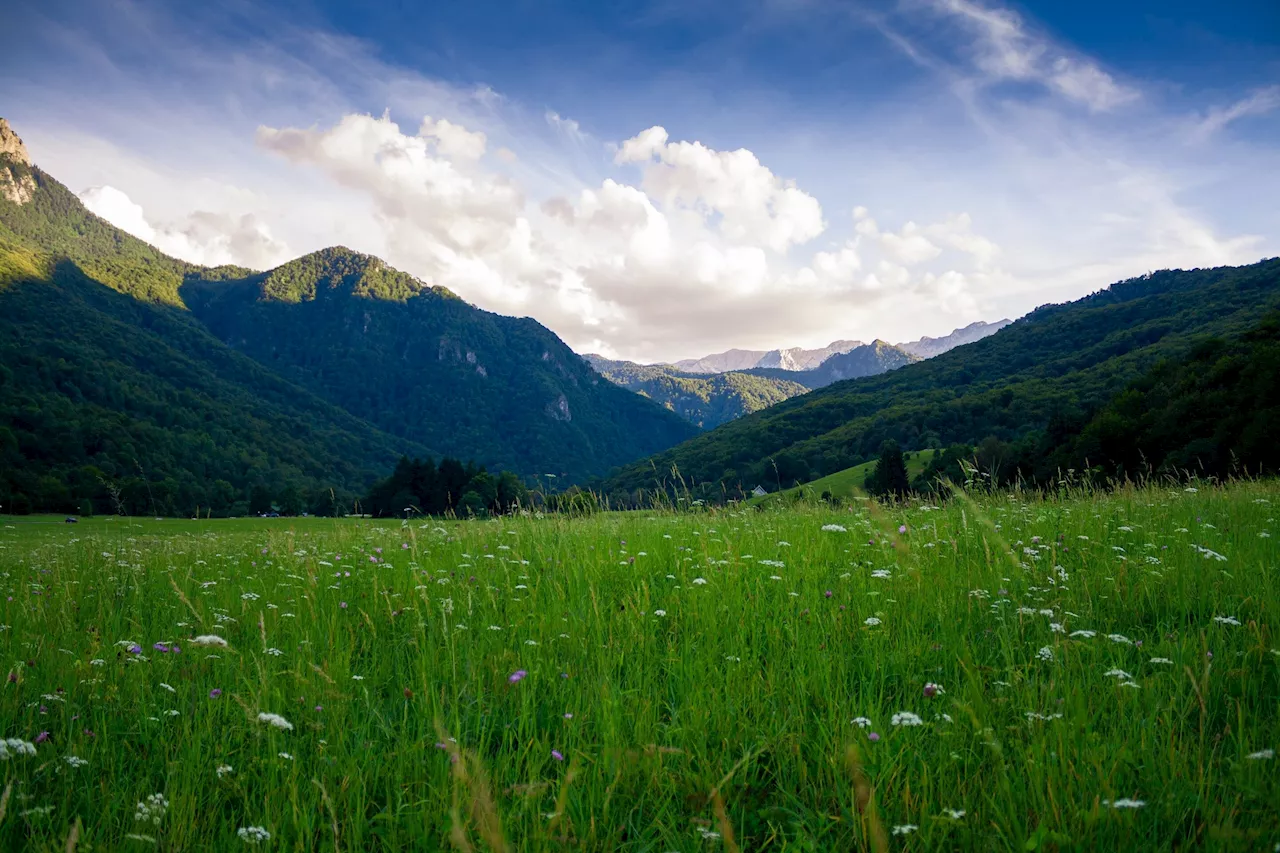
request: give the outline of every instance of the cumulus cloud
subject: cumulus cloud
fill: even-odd
[[[94,214],[170,255],[193,263],[205,265],[237,264],[257,269],[266,269],[288,260],[290,255],[288,247],[272,235],[267,225],[250,213],[237,216],[207,211],[195,211],[178,221],[155,225],[148,221],[141,206],[132,201],[127,194],[109,185],[89,188],[78,195],[82,202]]]
[[[706,218],[718,214],[717,230],[731,242],[760,244],[780,254],[791,246],[805,243],[822,233],[826,226],[817,199],[773,174],[750,150],[716,151],[698,142],[669,142],[666,129],[656,125],[623,142],[614,158],[617,164],[640,164],[643,168],[643,188],[669,206],[691,210]]]

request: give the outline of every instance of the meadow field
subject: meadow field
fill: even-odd
[[[1280,850],[1280,635],[1280,483],[1160,487],[1046,500],[1006,494],[892,508],[827,506],[464,521],[87,519],[77,525],[0,520],[0,647],[7,676],[0,697],[0,850],[428,850],[1249,850]]]

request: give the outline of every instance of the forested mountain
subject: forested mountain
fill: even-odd
[[[869,344],[860,345],[847,352],[833,355],[814,368],[803,371],[789,371],[757,367],[744,372],[752,375],[795,382],[809,389],[821,388],[841,380],[877,375],[920,360],[915,356],[881,340],[877,340]]]
[[[653,400],[699,427],[709,429],[745,414],[759,410],[793,396],[808,392],[808,387],[793,381],[752,375],[738,371],[710,374],[688,374],[665,365],[642,365],[631,362],[610,360],[594,354],[583,355],[584,360],[609,381]]]
[[[1159,272],[1122,282],[1073,303],[1044,306],[988,338],[879,376],[840,382],[739,419],[656,456],[624,468],[603,485],[613,494],[655,486],[655,469],[662,475],[677,467],[685,479],[701,482],[711,492],[771,476],[785,483],[803,482],[875,457],[885,439],[895,439],[907,450],[961,443],[973,446],[988,437],[1011,443],[1039,433],[1050,436],[1107,405],[1118,392],[1162,360],[1182,358],[1205,337],[1237,338],[1254,326],[1262,315],[1280,305],[1280,258],[1242,267]]]
[[[445,454],[530,475],[552,472],[579,479],[671,445],[697,430],[655,404],[602,380],[550,332],[533,321],[490,315],[371,258],[341,249],[326,250],[264,274],[233,267],[203,268],[168,257],[88,212],[71,192],[31,163],[25,149],[6,124],[0,131],[0,505],[47,510],[113,509],[118,496],[130,512],[188,513],[211,505],[219,512],[244,511],[255,488],[297,505],[322,508],[361,494],[403,455]]]
[[[960,346],[980,340],[993,334],[1012,323],[1008,318],[989,323],[982,321],[975,322],[939,338],[933,338],[926,336],[914,341],[900,343],[896,345],[899,349],[922,358],[930,358]]]
[[[650,401],[605,381],[551,332],[532,319],[506,317],[477,309],[442,288],[431,288],[375,258],[338,247],[308,255],[270,271],[228,281],[189,281],[180,292],[185,305],[222,341],[288,379],[390,433],[454,456],[530,476],[550,472],[575,481],[672,445],[696,433],[694,426]]]

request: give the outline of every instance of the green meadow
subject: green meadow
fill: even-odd
[[[1038,498],[1013,493],[912,504],[616,513],[580,518],[519,516],[467,521],[85,519],[79,524],[0,519],[0,646],[7,677],[0,695],[0,849],[32,851],[421,850],[1268,850],[1280,843],[1276,749],[1280,747],[1280,484],[1244,481]]]

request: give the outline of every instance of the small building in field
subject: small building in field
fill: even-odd
[[[768,494],[767,490],[765,490],[763,486],[757,485],[752,491],[752,495],[756,497],[762,497]]]

